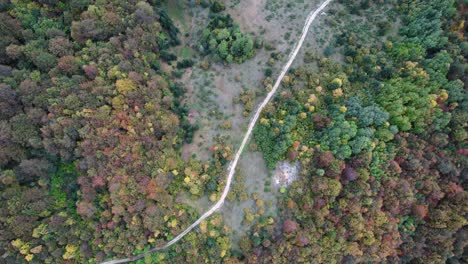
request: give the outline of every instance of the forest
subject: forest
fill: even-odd
[[[0,263],[99,263],[106,260],[132,256],[165,244],[198,218],[200,213],[182,199],[186,195],[193,200],[204,197],[211,202],[217,202],[225,183],[225,171],[237,146],[221,137],[215,138],[208,161],[193,157],[183,158],[182,147],[192,143],[199,127],[190,120],[190,109],[185,103],[188,87],[183,82],[183,76],[193,68],[220,67],[228,72],[232,64],[241,64],[253,59],[260,50],[267,50],[273,58],[282,57],[270,50],[270,45],[242,28],[229,11],[231,5],[219,0],[186,1],[208,13],[196,42],[187,44],[167,7],[170,0],[61,0],[0,0]],[[277,96],[266,108],[254,130],[251,147],[261,153],[269,170],[285,159],[300,166],[300,178],[278,193],[276,218],[265,213],[263,201],[253,195],[254,209],[246,210],[244,222],[249,226],[248,234],[235,247],[230,239],[233,232],[221,214],[215,214],[170,249],[146,255],[139,263],[465,263],[467,247],[467,144],[468,96],[466,88],[468,45],[466,37],[466,1],[444,0],[410,0],[354,1],[338,0],[324,23],[338,33],[323,54],[304,46],[305,56],[288,73]],[[333,19],[345,12],[359,18],[367,10],[378,10],[380,3],[390,8],[381,22],[375,24],[378,41],[364,41],[370,33],[352,27],[342,31]],[[254,108],[256,94],[243,88],[237,100],[245,105],[244,116],[249,116]],[[269,90],[276,72],[268,66],[255,65],[263,68],[262,90]],[[230,200],[248,200],[241,181],[228,196]],[[178,56],[177,49],[188,44],[197,47],[197,56],[189,57]],[[251,176],[238,174],[237,182]]]

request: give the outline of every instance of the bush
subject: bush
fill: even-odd
[[[225,62],[230,63],[232,62],[241,63],[254,56],[254,44],[251,36],[242,33],[238,25],[234,23],[230,15],[215,15],[211,17],[209,25],[203,32],[201,41],[205,52],[214,54]]]
[[[179,69],[192,67],[194,65],[194,61],[190,59],[183,59],[183,60],[178,62],[177,64],[177,68]]]

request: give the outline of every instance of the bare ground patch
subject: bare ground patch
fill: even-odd
[[[230,236],[234,246],[237,247],[240,238],[248,233],[250,227],[242,224],[245,215],[244,208],[254,209],[255,203],[251,198],[252,194],[256,193],[259,199],[266,203],[271,204],[271,206],[267,208],[265,214],[271,216],[276,216],[276,191],[265,192],[265,183],[271,181],[271,175],[260,152],[246,152],[240,160],[239,167],[240,172],[245,175],[245,181],[244,183],[249,199],[243,202],[236,201],[232,202],[226,201],[221,210],[221,211],[226,223],[228,223],[234,232]]]
[[[299,166],[297,163],[293,163],[286,161],[279,161],[274,172],[273,181],[274,185],[278,187],[284,187],[289,185],[293,182],[298,179],[299,170]]]

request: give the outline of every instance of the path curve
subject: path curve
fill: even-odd
[[[293,50],[289,56],[289,59],[283,68],[273,87],[256,111],[249,124],[248,129],[236,154],[234,159],[230,164],[228,168],[228,174],[226,184],[221,197],[212,207],[181,233],[170,241],[165,245],[161,247],[156,247],[144,253],[127,258],[107,261],[100,263],[103,264],[113,264],[124,263],[137,260],[142,258],[147,254],[165,249],[176,243],[194,228],[199,225],[202,221],[210,216],[218,209],[222,206],[229,192],[231,185],[233,176],[239,160],[244,148],[248,141],[261,113],[264,108],[270,101],[278,89],[284,77],[288,71],[303,44],[309,30],[310,26],[317,16],[332,0],[325,0],[316,10],[309,13],[302,31],[300,40],[296,44]]]

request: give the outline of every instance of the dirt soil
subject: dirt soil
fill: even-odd
[[[291,163],[287,161],[281,161],[280,163],[279,161],[274,172],[273,181],[274,185],[278,187],[284,187],[289,185],[293,182],[298,179],[299,169],[299,167],[297,163]]]
[[[250,198],[253,193],[257,193],[260,199],[265,202],[271,202],[272,207],[266,209],[266,215],[274,217],[276,216],[276,204],[277,200],[276,195],[277,193],[273,191],[267,192],[264,191],[265,182],[271,179],[270,173],[266,166],[266,164],[260,152],[251,152],[249,151],[244,153],[239,163],[240,170],[243,175],[245,175],[245,181],[246,191]],[[244,202],[232,202],[226,201],[222,208],[222,212],[225,222],[230,225],[231,229],[234,231],[231,235],[231,239],[233,243],[233,246],[236,246],[240,238],[248,233],[250,227],[247,227],[241,224],[244,218],[244,213],[243,209],[246,208],[254,209],[254,203],[253,199],[249,199]]]

